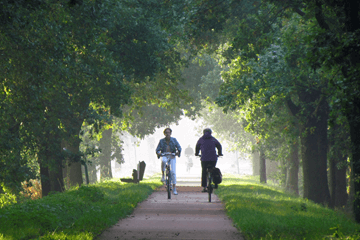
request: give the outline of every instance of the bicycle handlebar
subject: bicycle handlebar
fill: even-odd
[[[202,156],[203,155],[198,154],[200,155],[198,155],[196,156],[201,158]],[[224,155],[215,155],[218,157],[222,157]]]
[[[162,156],[170,155],[175,156],[176,154],[177,153],[166,152],[164,153],[159,154]]]

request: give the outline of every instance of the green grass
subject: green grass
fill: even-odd
[[[149,179],[143,181],[139,184],[123,183],[118,180],[110,180],[102,183],[74,188],[63,193],[52,194],[42,199],[23,202],[6,206],[0,209],[0,240],[31,239],[89,240],[93,239],[103,231],[131,213],[138,203],[146,199],[153,190],[163,184],[159,181],[160,175],[155,175]],[[301,198],[285,193],[281,190],[269,185],[260,184],[258,178],[250,177],[240,177],[232,175],[224,175],[223,182],[215,192],[224,203],[227,213],[232,219],[234,224],[247,240],[256,239],[360,239],[360,235],[356,235],[360,230],[360,226],[344,214],[324,207]]]
[[[53,194],[38,200],[30,200],[23,203],[13,204],[0,209],[0,240],[39,239],[71,239],[88,240],[93,239],[103,231],[116,223],[119,219],[127,217],[131,213],[138,203],[144,200],[152,193],[154,189],[162,185],[158,176],[143,181],[139,184],[123,183],[118,180],[111,180],[91,185],[74,188],[63,193],[59,193]]]
[[[279,189],[264,184],[260,184],[258,178],[252,177],[239,177],[232,175],[225,175],[221,184],[216,192],[219,198],[224,202],[228,216],[233,220],[234,224],[247,239],[333,239],[360,239],[360,235],[355,234],[360,230],[360,225],[356,223],[344,214],[324,207],[302,198],[286,193]]]

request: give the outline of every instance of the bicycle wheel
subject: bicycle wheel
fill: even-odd
[[[211,201],[212,187],[211,174],[212,173],[208,172],[208,199],[210,203]]]
[[[171,179],[170,172],[171,171],[167,170],[166,178],[167,190],[168,195],[168,199],[171,199]]]

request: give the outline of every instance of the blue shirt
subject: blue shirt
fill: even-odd
[[[177,138],[170,137],[169,145],[171,153],[176,153],[176,149],[179,153],[179,157],[180,157],[181,147],[176,139]],[[158,145],[156,149],[156,153],[160,152],[162,153],[166,152],[166,149],[168,145],[165,138],[164,138],[160,140]]]

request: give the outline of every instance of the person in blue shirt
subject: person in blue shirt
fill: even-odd
[[[175,153],[178,157],[180,157],[181,151],[181,147],[176,138],[171,137],[172,131],[170,128],[166,128],[164,131],[165,138],[161,139],[156,149],[156,153],[158,158],[160,158],[161,154],[167,152]],[[170,163],[171,167],[171,171],[173,182],[173,192],[176,196],[178,194],[176,190],[176,156],[168,155],[170,156],[163,156],[162,159],[161,169],[162,173],[162,177],[161,181],[164,182],[164,174],[166,163],[168,160],[168,158],[171,158]]]
[[[201,151],[201,159],[202,173],[202,177],[201,184],[203,188],[203,192],[207,192],[207,184],[206,169],[209,167],[215,167],[218,159],[218,156],[223,156],[222,153],[222,147],[219,141],[211,135],[213,131],[209,128],[207,128],[203,130],[203,135],[198,141],[195,148],[195,156],[199,156],[199,152]],[[215,185],[217,189],[217,185],[215,184]],[[217,148],[217,152],[216,154],[216,150]]]

